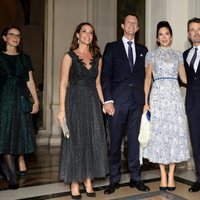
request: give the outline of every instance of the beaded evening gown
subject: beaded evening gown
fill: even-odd
[[[172,163],[176,163],[188,160],[190,156],[189,153],[188,134],[186,114],[184,105],[178,81],[178,66],[183,63],[182,54],[170,48],[164,48],[158,47],[155,51],[149,52],[146,56],[146,65],[150,63],[153,65],[153,77],[154,81],[152,87],[150,95],[151,123],[151,139],[148,145],[144,150],[144,157],[150,160],[150,162],[157,163],[167,164]]]
[[[72,59],[72,65],[70,70],[69,79],[69,85],[67,90],[66,101],[66,106],[67,124],[69,128],[70,133],[70,137],[69,139],[62,137],[60,160],[60,168],[59,173],[61,181],[62,179],[65,183],[69,183],[73,181],[80,182],[84,181],[85,178],[105,177],[108,171],[107,154],[107,148],[105,131],[100,103],[96,87],[96,78],[98,74],[98,66],[99,58],[93,58],[90,63],[91,67],[90,69],[87,69],[82,61],[73,51],[69,51],[68,53]]]
[[[25,154],[34,152],[36,150],[36,146],[35,135],[32,121],[32,117],[30,113],[24,113],[21,108],[20,100],[22,91],[26,93],[28,90],[26,83],[29,79],[28,74],[29,70],[33,70],[31,61],[29,56],[23,53],[19,53],[18,55],[9,55],[2,52],[0,54],[0,154]]]

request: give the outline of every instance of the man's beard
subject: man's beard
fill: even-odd
[[[194,38],[190,40],[194,43],[200,43],[200,37],[196,38]]]

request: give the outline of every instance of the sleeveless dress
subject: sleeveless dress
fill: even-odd
[[[72,59],[72,63],[69,75],[69,85],[67,89],[66,100],[66,118],[70,133],[70,138],[68,139],[62,136],[60,159],[60,166],[59,173],[60,179],[66,183],[69,183],[73,181],[77,182],[81,182],[88,178],[92,179],[96,177],[105,177],[108,171],[107,152],[107,148],[105,131],[100,103],[96,87],[96,78],[98,74],[98,67],[99,59],[97,56],[90,61],[91,68],[87,69],[82,61],[73,51],[69,51],[68,54]]]
[[[183,64],[182,54],[170,48],[163,48],[159,47],[154,51],[147,53],[145,61],[147,66],[147,64],[153,64],[153,75],[154,81],[151,89],[149,102],[150,101],[151,118],[150,125],[151,138],[149,143],[144,150],[144,157],[150,160],[150,162],[163,164],[176,163],[190,159],[188,136],[187,121],[186,116],[185,109],[178,81],[178,68],[180,64]]]
[[[31,70],[33,70],[31,61],[29,56],[23,53],[19,53],[18,55],[8,55],[0,51],[0,154],[26,154],[30,153],[35,152],[36,148],[35,134],[32,121],[32,117],[30,113],[24,113],[21,108],[21,104],[20,102],[21,96],[21,92],[28,92],[28,89],[25,83],[29,80],[28,73]]]

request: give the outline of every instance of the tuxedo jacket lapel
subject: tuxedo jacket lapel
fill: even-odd
[[[200,63],[199,61],[198,67],[196,73],[197,74],[199,74],[200,72]]]
[[[128,63],[127,53],[126,55],[126,53],[124,45],[121,39],[119,42],[119,52],[122,57],[122,59],[127,60]]]

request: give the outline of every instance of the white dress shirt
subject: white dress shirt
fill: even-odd
[[[129,46],[127,42],[130,41],[132,41],[133,42],[131,46],[132,46],[133,58],[133,63],[134,61],[133,65],[135,62],[136,56],[135,43],[134,39],[130,40],[129,40],[124,36],[123,35],[122,39],[126,52],[128,58],[128,46]]]
[[[193,67],[195,72],[197,71],[200,59],[200,46],[195,47],[194,45],[192,49],[191,47],[191,50],[189,52],[186,60],[189,66],[190,66],[190,63],[195,51],[195,48],[198,48],[197,53],[197,58],[196,59]]]

